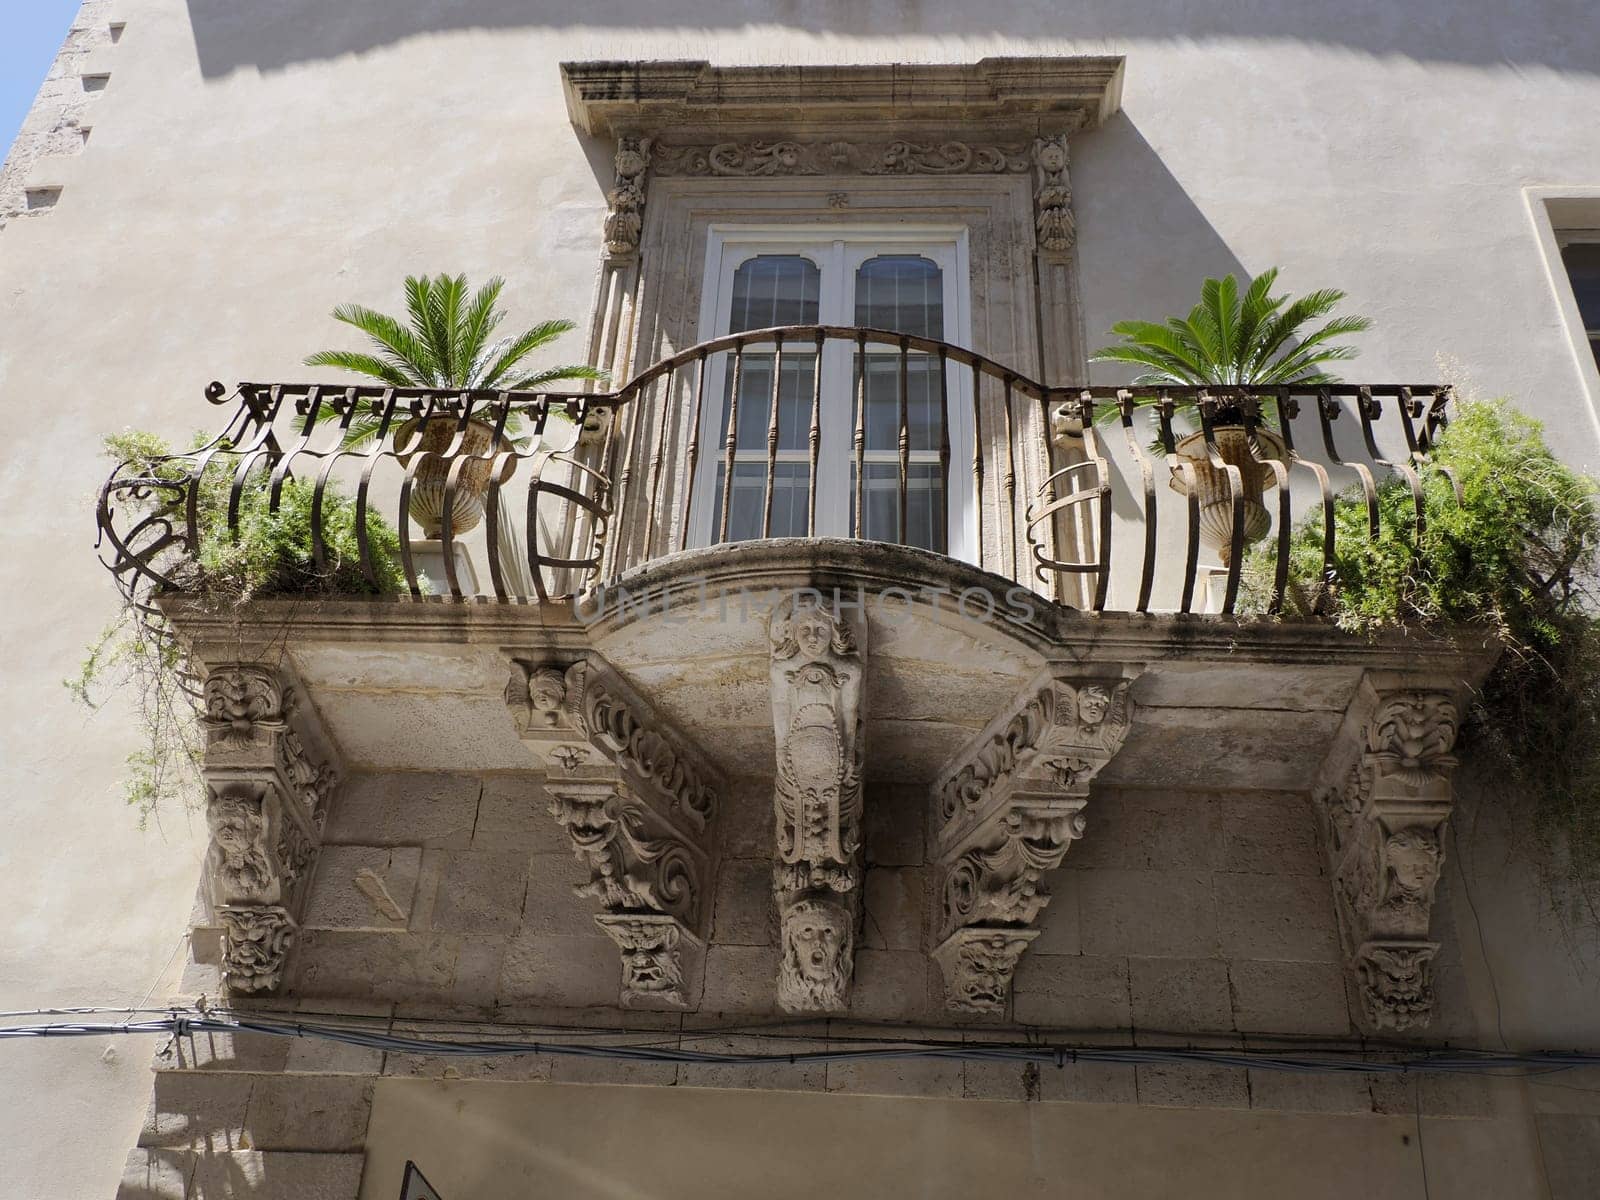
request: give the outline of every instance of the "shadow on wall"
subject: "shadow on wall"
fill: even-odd
[[[747,0],[562,0],[366,0],[334,5],[318,0],[281,0],[268,6],[249,0],[187,0],[203,75],[218,76],[243,65],[271,71],[296,63],[367,51],[420,34],[472,29],[585,28],[675,33],[694,40],[717,30],[743,31],[764,24],[803,32],[895,40],[913,35],[1039,38],[1041,31],[1059,30],[1079,46],[1095,45],[1098,52],[1120,49],[1104,41],[1254,39],[1324,44],[1372,54],[1433,62],[1534,65],[1587,73],[1600,71],[1600,25],[1588,17],[1584,0],[1534,0],[1510,7],[1501,0],[1358,0],[1332,5],[1323,0],[1283,0],[1278,4],[1173,5],[1165,0],[1080,0],[1066,19],[1046,0],[1017,0],[1004,6],[951,3],[857,3],[852,0],[779,0],[754,6]]]

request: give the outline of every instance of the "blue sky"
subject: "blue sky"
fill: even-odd
[[[8,151],[39,87],[65,37],[79,6],[79,0],[0,0],[0,150]]]

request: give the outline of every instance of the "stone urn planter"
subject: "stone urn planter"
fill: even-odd
[[[1232,508],[1230,487],[1227,473],[1211,464],[1203,432],[1194,432],[1175,442],[1174,457],[1188,462],[1195,471],[1199,506],[1199,535],[1203,544],[1215,551],[1222,566],[1231,566]],[[1222,461],[1240,469],[1244,511],[1243,546],[1262,540],[1270,528],[1271,516],[1261,499],[1266,489],[1276,486],[1276,477],[1272,468],[1252,454],[1246,429],[1241,425],[1213,425],[1213,438]],[[1279,461],[1287,459],[1284,443],[1277,435],[1257,425],[1255,436],[1262,457]],[[1187,488],[1181,472],[1173,462],[1170,486],[1181,495],[1187,495]]]
[[[397,459],[402,467],[409,467],[413,455],[425,450],[435,452],[418,466],[409,498],[409,514],[422,525],[426,539],[439,539],[442,535],[446,483],[453,463],[439,456],[448,451],[457,431],[456,419],[435,414],[417,434],[422,418],[409,420],[396,431]],[[485,498],[493,466],[492,457],[468,463],[460,472],[451,513],[452,534],[456,537],[476,527],[483,519]],[[479,456],[515,448],[502,436],[496,444],[492,425],[475,420],[468,423],[459,456]],[[516,465],[513,458],[505,474],[508,479]]]

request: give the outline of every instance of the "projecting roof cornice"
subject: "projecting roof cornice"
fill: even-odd
[[[737,134],[798,132],[831,125],[887,132],[959,125],[1051,134],[1098,126],[1119,107],[1124,59],[1119,56],[1099,57],[996,57],[969,64],[904,64],[715,67],[704,61],[628,61],[565,63],[561,66],[570,118],[584,132],[604,136],[652,134],[680,126]]]

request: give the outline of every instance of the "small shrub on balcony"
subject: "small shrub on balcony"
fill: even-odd
[[[1427,629],[1465,622],[1489,623],[1507,647],[1480,692],[1467,729],[1469,744],[1496,769],[1479,776],[1505,780],[1509,795],[1529,796],[1550,846],[1565,846],[1571,875],[1588,882],[1600,881],[1600,620],[1594,581],[1600,558],[1600,522],[1596,482],[1558,461],[1545,442],[1540,423],[1501,402],[1467,401],[1440,436],[1423,473],[1424,532],[1416,537],[1414,497],[1408,482],[1394,476],[1377,488],[1378,533],[1371,533],[1365,496],[1358,488],[1339,497],[1334,508],[1335,554],[1324,597],[1328,610],[1344,627],[1361,631],[1398,626]],[[1317,581],[1323,574],[1323,527],[1320,507],[1294,526],[1290,546],[1290,579]],[[1274,576],[1276,544],[1271,540],[1252,549],[1243,568],[1245,609],[1265,612]],[[1300,586],[1285,598],[1289,613],[1310,613],[1317,598],[1315,588]]]

